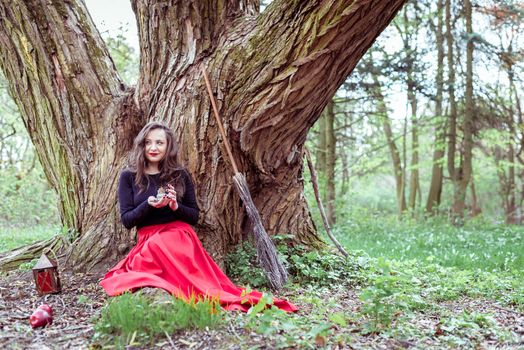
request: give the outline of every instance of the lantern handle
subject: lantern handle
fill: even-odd
[[[58,267],[58,262],[59,264],[58,258],[54,251],[50,246],[48,249],[47,247],[47,253],[50,252],[51,252],[54,257],[55,263],[56,261],[57,269]],[[45,251],[44,253],[46,253]]]

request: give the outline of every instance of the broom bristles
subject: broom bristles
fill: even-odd
[[[253,231],[255,238],[258,261],[260,265],[263,269],[270,284],[273,289],[278,290],[282,288],[287,281],[287,273],[284,267],[279,260],[276,248],[274,244],[269,237],[263,226],[258,212],[252,200],[245,177],[241,173],[237,173],[232,177],[242,200],[245,205],[247,213],[253,225]]]

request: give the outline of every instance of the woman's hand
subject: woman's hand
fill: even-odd
[[[170,199],[166,196],[164,196],[159,199],[158,198],[154,196],[150,196],[147,201],[149,205],[154,207],[156,208],[160,208],[164,207],[170,203]]]
[[[167,185],[167,190],[165,198],[168,198],[169,200],[169,207],[174,211],[176,211],[178,208],[177,198],[175,188],[170,184]]]

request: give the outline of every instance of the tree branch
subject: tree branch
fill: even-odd
[[[288,1],[276,0],[262,14],[247,44],[241,50],[247,51],[241,64],[243,68],[232,84],[235,95],[228,99],[233,102],[230,113],[244,116],[234,126],[239,133],[242,150],[250,152],[253,160],[262,172],[272,171],[284,162],[300,161],[300,152],[295,151],[305,142],[307,132],[320,115],[321,111],[383,29],[388,25],[406,0],[377,1],[361,0]],[[274,144],[271,149],[256,146]],[[275,157],[281,161],[275,163]]]

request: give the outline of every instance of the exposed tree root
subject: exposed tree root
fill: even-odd
[[[63,236],[57,235],[49,239],[37,242],[24,246],[20,247],[10,251],[0,254],[0,271],[9,271],[17,269],[22,263],[30,262],[44,252],[46,253],[50,252],[50,258],[60,258],[64,250],[64,248],[68,246]]]

